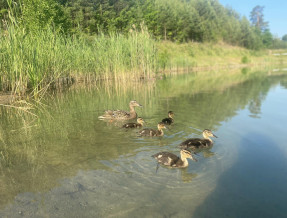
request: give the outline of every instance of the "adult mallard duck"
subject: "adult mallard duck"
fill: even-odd
[[[168,152],[160,152],[156,154],[152,155],[158,162],[160,164],[167,166],[178,168],[183,168],[188,166],[188,163],[187,158],[189,158],[193,160],[193,161],[197,161],[192,155],[190,151],[183,149],[180,152],[180,157],[172,153]]]
[[[158,130],[150,129],[151,128],[146,128],[140,131],[139,132],[140,135],[145,136],[163,136],[164,134],[163,130],[161,129],[166,128],[164,123],[163,122],[159,122],[157,126],[158,128]]]
[[[137,123],[127,123],[122,126],[122,128],[138,128],[142,127],[144,122],[143,118],[139,117],[137,119]]]
[[[216,137],[217,139],[217,136],[213,134],[211,130],[207,129],[204,129],[202,133],[204,138],[194,138],[188,139],[181,143],[179,146],[181,149],[189,149],[194,150],[202,148],[207,148],[211,146],[212,146],[213,142],[209,137]]]
[[[138,107],[142,107],[143,106],[136,101],[137,100],[133,100],[129,102],[130,112],[125,111],[121,110],[106,110],[104,115],[97,117],[100,119],[109,119],[114,120],[112,119],[121,120],[126,120],[133,119],[137,117],[137,114],[135,110],[135,107],[140,106]]]
[[[171,125],[174,121],[173,116],[174,118],[174,114],[173,111],[169,111],[168,114],[168,118],[165,118],[161,121],[164,123],[168,125]]]

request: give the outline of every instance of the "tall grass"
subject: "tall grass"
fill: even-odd
[[[68,36],[48,28],[32,34],[26,31],[26,29],[17,25],[15,20],[4,28],[0,29],[0,91],[8,90],[18,94],[27,93],[27,89],[34,96],[40,95],[52,85],[59,85],[63,83],[68,83],[77,80],[82,80],[115,79],[125,83],[128,80],[134,80],[153,77],[159,70],[174,71],[202,66],[207,67],[233,65],[238,65],[242,64],[242,58],[248,57],[248,63],[252,64],[263,60],[265,63],[279,57],[268,56],[267,51],[262,53],[220,44],[216,45],[195,43],[178,44],[170,42],[158,42],[152,39],[144,27],[139,31],[133,30],[127,35],[112,33],[108,35],[101,34],[93,36],[85,36],[79,35]]]
[[[155,43],[146,31],[136,32],[135,30],[126,36],[120,34],[112,33],[108,36],[101,34],[93,37],[77,36],[66,36],[56,32],[51,29],[43,30],[35,34],[27,33],[24,28],[19,28],[15,25],[9,25],[5,31],[0,32],[0,90],[10,90],[16,93],[25,93],[28,89],[32,91],[33,95],[37,95],[52,83],[57,82],[59,78],[64,78],[66,81],[70,79],[100,79],[104,78],[109,79],[113,78],[120,79],[128,77],[135,79],[141,77],[150,77],[156,69],[156,63],[155,58],[156,54]]]

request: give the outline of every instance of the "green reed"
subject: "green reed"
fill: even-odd
[[[26,32],[24,28],[20,28],[15,25],[9,25],[5,31],[0,32],[0,90],[10,90],[16,93],[23,93],[30,89],[34,96],[38,94],[49,85],[64,81],[82,79],[110,79],[114,78],[119,79],[129,77],[133,79],[137,79],[141,77],[150,77],[156,69],[155,59],[156,55],[155,42],[144,29],[140,32],[134,31],[127,35],[123,35],[111,32],[108,36],[103,34],[91,37],[83,36],[67,36],[49,29],[38,32],[33,34]]]

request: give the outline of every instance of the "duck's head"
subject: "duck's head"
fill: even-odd
[[[137,123],[142,124],[145,122],[143,119],[144,118],[138,117],[137,119]]]
[[[131,100],[133,101],[130,101],[129,106],[132,107],[137,107],[135,106],[144,107],[135,100]]]
[[[182,149],[180,152],[181,158],[188,158],[196,162],[198,162],[196,161],[198,160],[193,157],[191,152],[185,149]]]
[[[168,113],[168,117],[173,118],[174,116],[174,112],[173,111],[169,111]]]
[[[217,138],[217,136],[213,134],[211,130],[207,129],[206,128],[203,132],[203,136],[204,138],[215,137]]]
[[[166,129],[166,127],[164,123],[163,122],[159,122],[157,126],[159,130],[164,129]]]

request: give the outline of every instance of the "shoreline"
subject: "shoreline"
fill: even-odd
[[[230,63],[223,65],[219,64],[212,66],[207,65],[188,67],[180,67],[167,69],[163,69],[159,70],[150,77],[141,76],[138,78],[132,78],[128,81],[133,82],[147,80],[153,80],[160,79],[164,76],[174,75],[178,75],[191,73],[200,72],[219,70],[235,70],[247,68],[258,68],[260,69],[268,67],[277,66],[287,66],[287,61],[279,60],[275,62],[274,61],[268,62],[257,62],[245,64],[230,64]],[[61,89],[66,88],[72,85],[80,84],[84,83],[89,84],[105,81],[116,81],[120,82],[127,79],[128,75],[121,76],[116,78],[115,76],[105,77],[107,76],[98,76],[98,78],[91,78],[91,76],[81,75],[76,77],[70,76],[72,77],[61,77],[56,80],[58,81],[50,82],[48,83],[46,89],[49,90],[57,90],[61,91]],[[10,105],[17,99],[24,99],[30,95],[26,89],[25,94],[20,95],[11,91],[0,91],[0,106]]]

